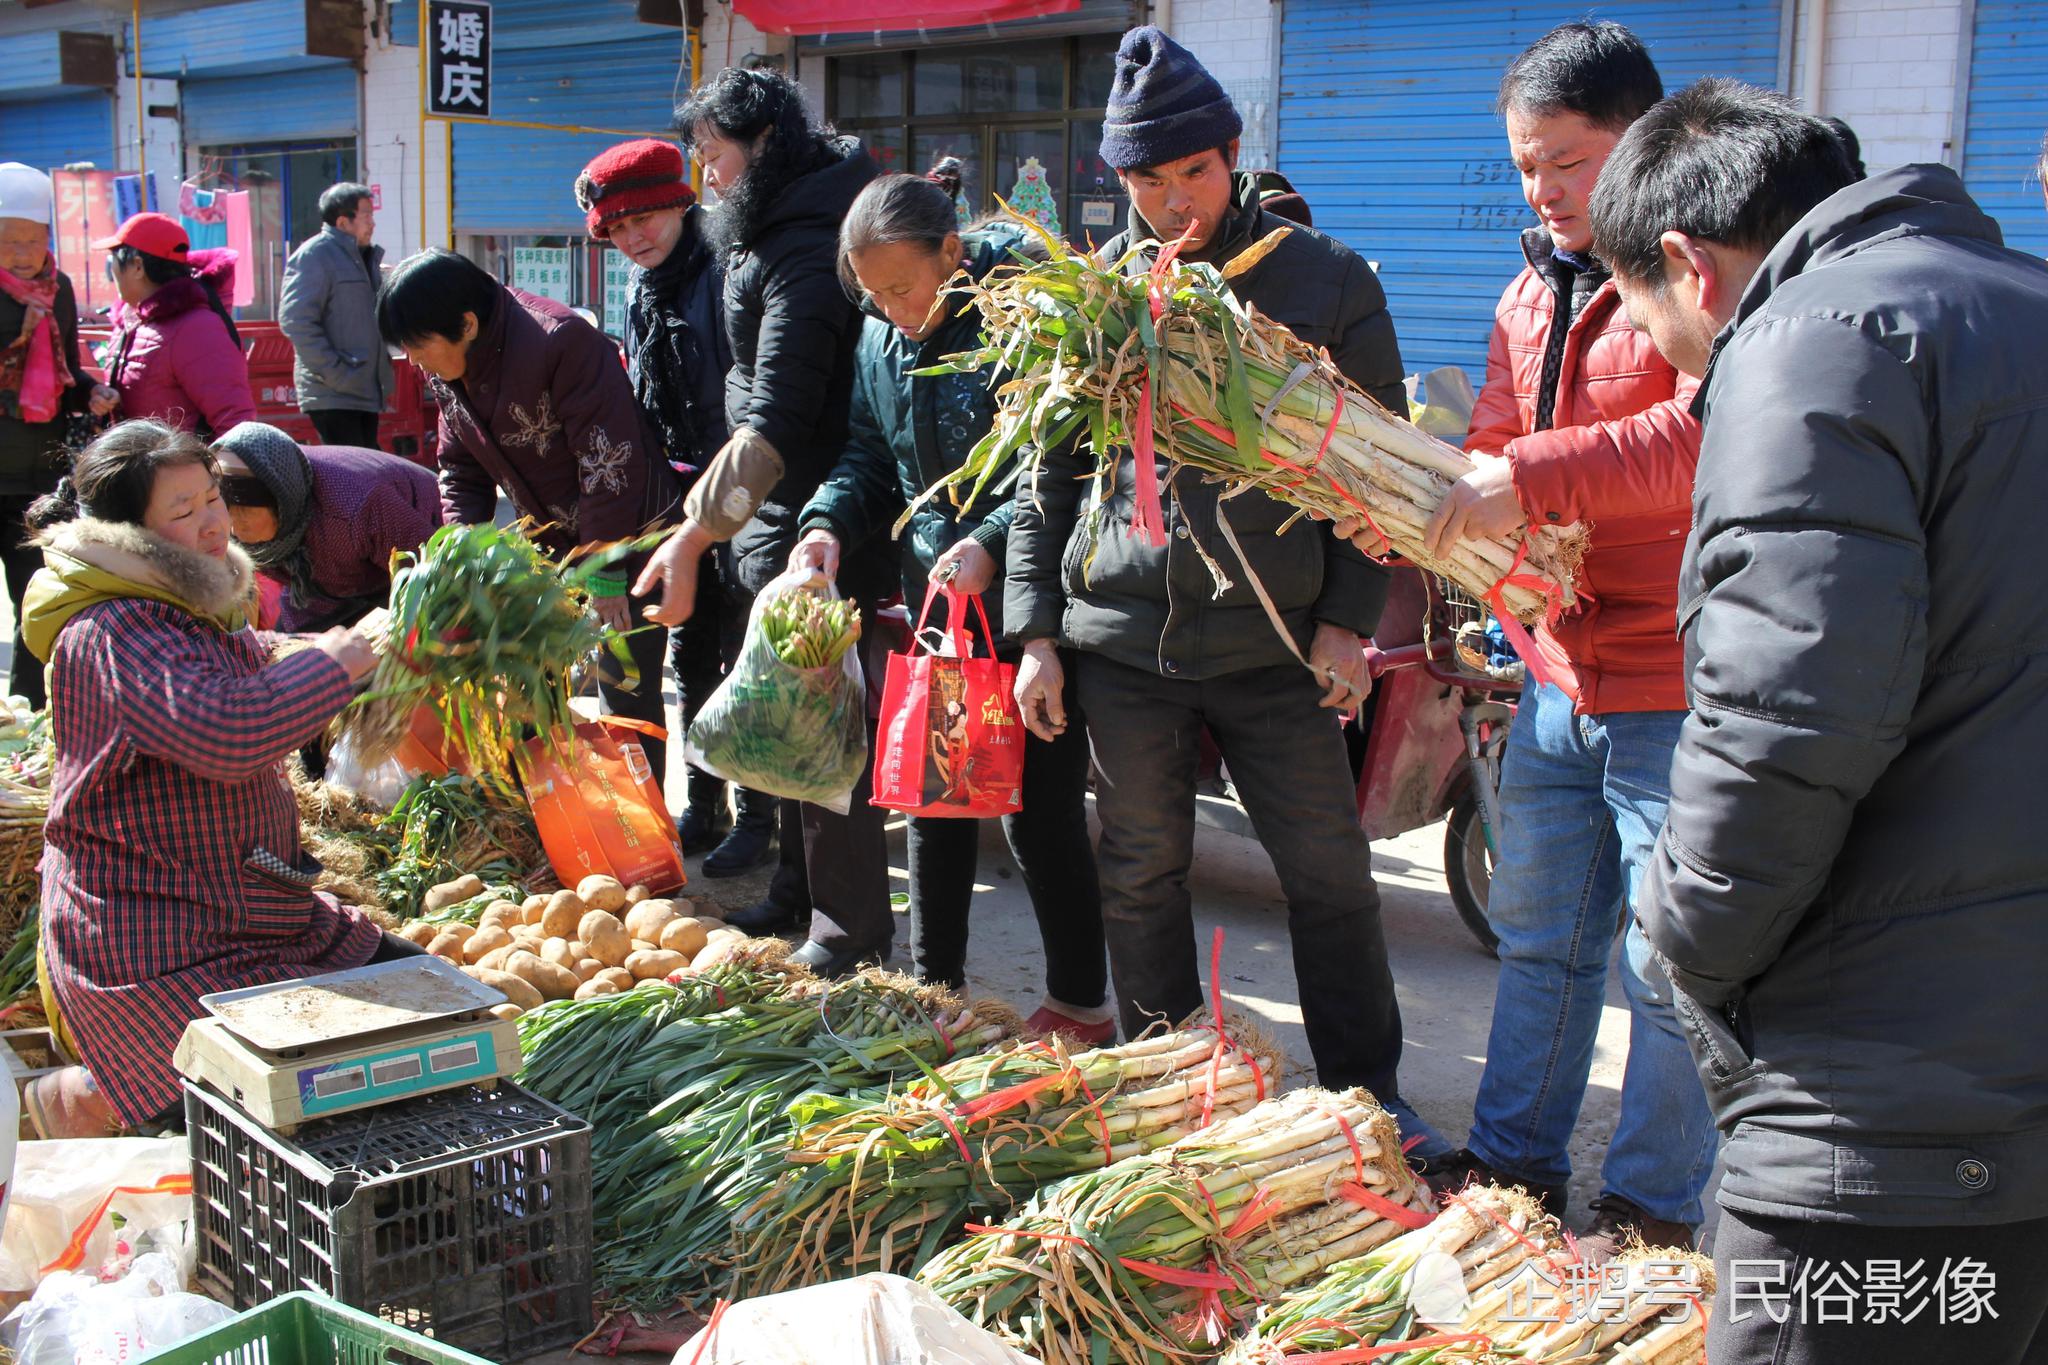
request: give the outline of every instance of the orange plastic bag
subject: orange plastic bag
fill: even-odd
[[[644,749],[630,732],[661,733],[649,724],[624,717],[608,716],[575,726],[573,745],[560,757],[553,756],[538,736],[520,747],[517,764],[543,847],[558,878],[570,888],[591,874],[609,874],[628,886],[642,884],[658,894],[685,885],[683,853]]]
[[[405,735],[401,738],[392,756],[409,772],[434,778],[444,777],[453,772],[469,775],[469,765],[448,741],[438,717],[432,706],[423,704],[413,712]]]

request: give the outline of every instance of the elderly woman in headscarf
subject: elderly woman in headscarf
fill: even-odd
[[[388,598],[392,553],[418,549],[440,523],[440,493],[432,472],[407,460],[370,449],[341,446],[300,446],[281,429],[246,421],[232,428],[212,445],[235,537],[273,587],[259,616],[259,626],[302,634],[354,622]]]

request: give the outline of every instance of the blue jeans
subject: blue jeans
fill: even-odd
[[[1499,977],[1489,1045],[1468,1148],[1489,1167],[1533,1184],[1563,1184],[1570,1176],[1568,1145],[1582,1105],[1595,1045],[1614,930],[1636,893],[1669,804],[1669,767],[1685,712],[1654,712],[1575,716],[1567,694],[1545,684],[1527,689],[1508,742],[1500,794],[1500,858],[1491,882],[1488,916],[1501,941]],[[1707,1101],[1673,1007],[1670,987],[1631,916],[1625,938],[1623,979],[1632,1019],[1619,1118],[1602,1169],[1603,1192],[1623,1196],[1655,1218],[1697,1226],[1718,1140]]]

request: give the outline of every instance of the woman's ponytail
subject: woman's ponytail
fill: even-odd
[[[36,499],[27,510],[25,520],[30,532],[41,532],[59,524],[77,519],[82,515],[78,491],[68,475],[60,479],[55,490]]]

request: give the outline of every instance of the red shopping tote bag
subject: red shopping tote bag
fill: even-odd
[[[590,874],[609,874],[625,885],[644,884],[657,895],[685,884],[683,854],[646,753],[631,732],[662,733],[649,723],[610,714],[575,726],[573,748],[557,755],[537,736],[518,750],[519,768],[540,839],[556,876],[570,888]]]
[[[873,776],[873,805],[922,817],[988,818],[1020,810],[1025,733],[1014,697],[1015,666],[993,658],[994,642],[982,602],[936,582],[928,591],[909,649],[888,658]],[[947,602],[946,632],[927,635],[926,622],[934,600],[943,592]],[[970,601],[990,657],[972,657],[973,642],[964,619]],[[936,653],[929,646],[934,635],[947,647]]]

